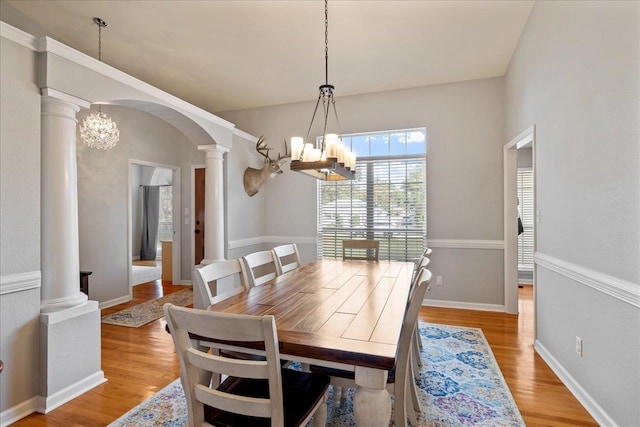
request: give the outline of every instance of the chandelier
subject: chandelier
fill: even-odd
[[[355,178],[356,157],[355,153],[346,148],[341,138],[340,127],[334,99],[334,86],[328,83],[328,0],[325,0],[325,83],[319,86],[319,94],[305,140],[301,137],[291,137],[291,148],[292,160],[289,168],[294,171],[302,172],[321,180],[343,180]],[[323,110],[324,123],[320,146],[316,148],[313,143],[308,142],[310,133],[321,101]],[[332,108],[339,134],[327,133],[329,110]]]
[[[119,130],[115,122],[109,117],[101,111],[101,107],[99,104],[97,113],[92,113],[85,118],[80,129],[81,138],[85,144],[92,148],[107,150],[113,148],[119,140]],[[96,17],[92,19],[98,26],[98,58],[101,62],[101,53],[102,49],[101,40],[101,31],[102,27],[106,27],[107,23],[101,19]]]

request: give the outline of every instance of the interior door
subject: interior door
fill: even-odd
[[[195,236],[194,240],[195,250],[195,265],[200,264],[204,257],[205,216],[205,168],[195,168],[195,181],[194,185],[195,197],[195,209],[194,216],[195,220],[194,229]]]

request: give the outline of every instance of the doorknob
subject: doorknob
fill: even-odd
[[[194,232],[195,234],[199,234],[200,232],[200,230],[195,230]]]

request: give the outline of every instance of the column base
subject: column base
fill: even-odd
[[[97,301],[88,301],[83,305],[40,315],[40,365],[41,375],[38,412],[46,413],[82,394],[92,388],[106,381],[101,366],[101,352],[100,313]]]
[[[79,307],[87,303],[88,299],[87,295],[79,291],[77,293],[70,297],[41,301],[40,312],[43,314],[48,313],[52,313],[73,308],[75,307]]]

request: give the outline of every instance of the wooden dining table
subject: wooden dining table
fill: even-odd
[[[209,310],[219,312],[259,315],[274,315],[276,322],[281,358],[292,361],[354,371],[357,387],[354,399],[354,415],[357,426],[388,426],[391,414],[390,396],[385,387],[389,371],[394,367],[398,341],[408,297],[413,269],[413,262],[378,262],[323,259],[305,265],[278,277],[268,284],[248,289],[238,288],[214,298]],[[233,350],[233,344],[226,345]]]

